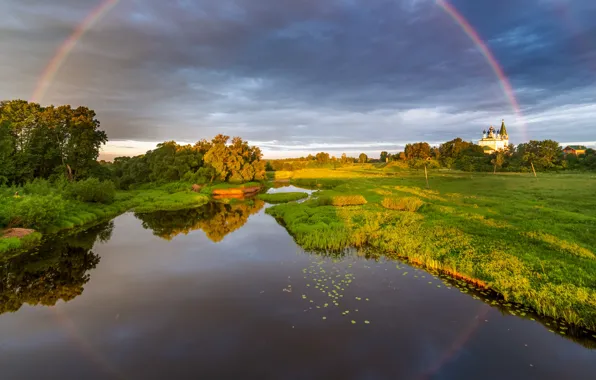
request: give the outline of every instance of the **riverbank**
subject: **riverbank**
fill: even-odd
[[[427,190],[423,172],[382,172],[376,168],[363,166],[348,170],[311,169],[292,173],[292,183],[315,186],[323,190],[311,201],[273,206],[266,211],[281,221],[299,245],[308,250],[340,250],[347,247],[370,247],[374,251],[389,257],[402,258],[494,290],[509,301],[526,305],[542,315],[562,319],[572,324],[596,330],[596,197],[596,176],[587,174],[541,174],[538,179],[522,174],[497,175],[473,173],[432,172]],[[342,203],[328,201],[348,196],[362,196],[367,203],[342,207],[332,205]]]
[[[0,235],[0,255],[31,249],[41,242],[42,235],[77,229],[88,225],[92,225],[114,217],[130,210],[140,213],[147,213],[157,211],[170,211],[191,208],[201,206],[209,201],[209,196],[195,192],[186,184],[173,183],[168,185],[154,186],[133,190],[116,192],[113,202],[109,204],[90,202],[84,202],[63,197],[58,189],[48,190],[49,194],[44,195],[33,192],[20,195],[18,201],[27,200],[33,204],[37,202],[41,205],[36,209],[29,212],[41,214],[30,218],[38,223],[35,227],[35,233],[22,236],[6,236]],[[39,208],[44,208],[42,200],[48,197],[53,197],[49,200],[60,204],[60,208],[52,215]],[[7,208],[16,201],[6,196],[2,204]]]

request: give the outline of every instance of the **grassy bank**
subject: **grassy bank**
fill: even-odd
[[[470,173],[432,172],[430,179],[431,190],[427,190],[423,172],[384,172],[382,168],[372,166],[349,170],[311,170],[294,172],[292,182],[315,183],[323,189],[316,198],[302,203],[289,203],[268,208],[267,212],[281,221],[304,249],[337,250],[350,246],[368,247],[389,257],[406,258],[414,262],[487,287],[501,294],[506,300],[526,305],[543,315],[563,319],[570,323],[596,330],[596,190],[596,175],[540,174],[538,180],[528,175],[513,174],[501,175]],[[343,206],[328,199],[353,199],[361,195],[367,203]]]
[[[159,186],[154,185],[130,191],[116,191],[109,203],[91,202],[86,202],[71,198],[65,189],[59,186],[52,186],[45,182],[40,182],[32,186],[19,188],[19,196],[14,196],[15,190],[4,188],[4,192],[0,196],[0,204],[3,214],[1,219],[6,227],[22,227],[33,228],[38,232],[21,238],[14,237],[6,238],[0,237],[0,254],[32,248],[41,241],[42,234],[49,234],[93,224],[116,216],[130,210],[140,213],[168,210],[177,210],[200,206],[208,202],[208,196],[191,191],[189,185],[182,183],[175,183]]]
[[[258,198],[268,203],[274,204],[281,203],[285,203],[299,200],[307,198],[308,194],[304,192],[286,192],[282,193],[262,194],[258,194]]]

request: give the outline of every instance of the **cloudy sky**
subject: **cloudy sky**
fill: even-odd
[[[262,147],[267,157],[294,156],[319,151],[378,154],[380,150],[397,151],[407,142],[426,141],[436,144],[459,136],[467,140],[479,139],[483,129],[505,118],[512,142],[550,138],[564,143],[581,142],[596,146],[596,0],[453,0],[449,2],[477,32],[497,60],[511,84],[521,111],[518,115],[486,56],[437,0],[121,0],[82,35],[58,71],[39,103],[85,105],[95,110],[111,141],[104,149],[104,157],[141,153],[163,140],[193,142],[219,133],[242,137]],[[105,1],[97,0],[1,0],[0,5],[0,99],[30,99],[56,52],[90,13]]]

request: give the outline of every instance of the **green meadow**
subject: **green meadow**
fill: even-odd
[[[364,164],[342,169],[311,169],[279,173],[285,178],[290,178],[293,184],[321,189],[303,203],[290,203],[273,206],[265,211],[280,221],[302,247],[309,250],[340,251],[348,247],[361,247],[390,258],[400,258],[497,291],[505,300],[529,306],[541,315],[560,319],[596,331],[596,174],[538,174],[537,179],[529,174],[498,174],[453,172],[446,170],[430,171],[428,189],[423,171],[402,171],[383,165]]]

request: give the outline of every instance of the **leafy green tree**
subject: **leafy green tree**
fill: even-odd
[[[36,178],[48,178],[57,172],[66,174],[72,179],[86,178],[93,168],[97,167],[97,159],[101,145],[107,143],[107,135],[99,129],[100,125],[93,111],[85,107],[80,107],[73,109],[69,106],[63,106],[57,107],[51,106],[43,108],[38,104],[20,100],[0,102],[0,144],[6,145],[7,149],[0,159],[10,171],[4,170],[2,174],[6,182],[21,184]]]
[[[226,145],[230,137],[219,134],[212,141],[212,145],[205,155],[204,160],[205,164],[211,165],[214,169],[217,177],[220,181],[245,182],[253,180],[261,180],[265,178],[265,163],[261,160],[262,154],[258,147],[250,147],[247,142],[238,137],[233,138],[230,146]]]
[[[497,151],[497,152],[493,154],[493,159],[492,157],[491,162],[494,166],[494,172],[496,175],[497,169],[501,168],[505,162],[505,156],[504,152],[500,151]]]
[[[527,143],[518,145],[518,152],[521,156],[522,163],[528,167],[529,167],[533,164],[536,169],[549,170],[549,169],[562,168],[562,160],[563,154],[562,149],[558,142],[551,140],[546,140],[540,141],[532,140]]]
[[[448,167],[446,160],[449,160],[449,162],[454,162],[459,159],[462,155],[464,151],[468,150],[474,144],[470,142],[465,141],[460,138],[456,138],[456,139],[446,142],[440,145],[438,150],[440,159],[443,165]]]
[[[407,160],[416,159],[425,159],[431,157],[431,148],[429,144],[425,142],[420,142],[412,144],[406,144],[404,153]]]
[[[15,167],[14,156],[16,142],[14,136],[9,128],[8,122],[2,122],[0,125],[0,186],[6,184],[14,178]]]
[[[359,156],[359,163],[366,163],[368,161],[368,157],[365,153],[361,153]]]
[[[380,161],[382,162],[386,162],[388,157],[388,152],[384,151],[383,150],[380,154]]]

